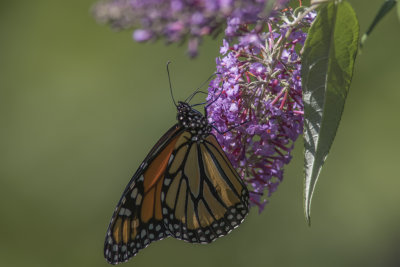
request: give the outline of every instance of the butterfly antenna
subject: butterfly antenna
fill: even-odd
[[[175,106],[177,107],[177,105],[173,95],[171,82],[169,68],[169,64],[172,62],[168,61],[166,66],[167,70],[168,77],[169,83],[170,93]]]
[[[215,76],[220,73],[213,73],[213,74],[209,76],[207,80],[202,83],[190,96],[185,100],[186,103],[190,102],[194,96],[198,93],[201,88]]]

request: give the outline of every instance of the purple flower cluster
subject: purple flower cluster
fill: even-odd
[[[228,21],[229,26],[225,31],[228,36],[236,35],[237,28],[242,24],[255,22],[259,17],[268,15],[263,13],[269,0],[107,0],[98,3],[93,7],[93,12],[98,21],[105,23],[109,23],[113,28],[120,29],[124,29],[134,27],[139,27],[133,32],[133,37],[136,41],[141,42],[152,40],[162,37],[169,43],[176,42],[180,42],[188,39],[188,54],[194,57],[197,53],[198,46],[203,36],[208,35],[215,35],[224,30],[223,26]],[[278,0],[277,5],[287,2],[287,0]]]
[[[226,134],[216,134],[218,140],[232,163],[249,187],[251,204],[258,206],[262,212],[268,197],[276,190],[283,177],[283,166],[290,161],[294,142],[302,132],[303,117],[302,91],[300,74],[301,62],[299,51],[306,38],[306,34],[302,29],[309,26],[314,18],[315,14],[308,14],[297,26],[289,27],[287,23],[295,19],[291,13],[286,12],[284,20],[276,16],[265,20],[258,20],[256,24],[246,25],[229,22],[227,30],[231,27],[238,37],[236,42],[224,40],[220,52],[222,57],[217,59],[217,77],[209,84],[209,94],[207,100],[211,103],[207,110],[210,122],[221,132]]]
[[[217,138],[232,163],[249,187],[251,203],[262,211],[269,197],[277,188],[283,178],[283,168],[290,160],[294,142],[303,131],[303,114],[302,93],[300,73],[301,63],[299,52],[306,39],[306,31],[315,17],[314,13],[305,13],[277,12],[275,7],[282,7],[288,0],[269,1],[265,0],[106,0],[96,4],[93,9],[96,17],[99,21],[110,24],[113,28],[122,29],[136,27],[132,37],[139,42],[163,38],[169,43],[187,40],[189,55],[195,56],[200,42],[205,35],[215,35],[222,31],[226,34],[220,50],[221,58],[217,58],[217,76],[209,85],[208,104],[209,121],[224,135],[216,134]],[[270,2],[275,3],[274,15],[270,16]]]

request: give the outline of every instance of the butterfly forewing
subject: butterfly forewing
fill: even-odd
[[[107,231],[105,243],[104,254],[108,262],[115,264],[126,261],[130,258],[137,254],[137,252],[147,246],[153,241],[163,239],[167,234],[162,220],[161,195],[161,190],[164,178],[164,174],[167,167],[172,152],[179,137],[180,132],[178,127],[174,126],[163,136],[150,152],[135,174],[126,188],[116,208]]]

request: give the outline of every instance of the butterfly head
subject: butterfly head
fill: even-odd
[[[211,131],[211,126],[208,122],[206,117],[198,111],[192,108],[189,104],[185,102],[179,101],[177,107],[178,111],[177,116],[178,124],[186,130],[190,132],[192,137],[192,141],[197,141],[201,142],[203,140],[207,137]]]

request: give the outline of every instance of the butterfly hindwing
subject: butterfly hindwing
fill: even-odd
[[[104,252],[105,257],[109,263],[115,264],[126,261],[130,258],[137,254],[138,251],[146,247],[153,241],[162,239],[168,235],[162,221],[161,198],[161,190],[164,178],[164,173],[168,165],[169,159],[179,137],[179,129],[173,126],[160,140],[153,148],[148,155],[135,174],[126,188],[116,208],[107,231]]]
[[[162,190],[162,200],[164,223],[170,234],[176,238],[195,243],[209,243],[218,237],[225,235],[240,224],[248,212],[248,191],[222,150],[215,137],[211,134],[202,142],[194,142],[190,140],[190,134],[185,131],[177,142],[171,157],[171,162],[167,169]]]

